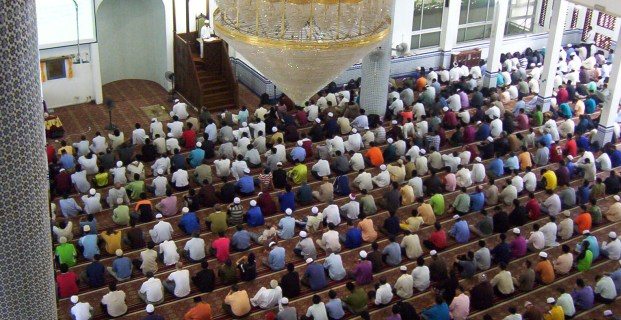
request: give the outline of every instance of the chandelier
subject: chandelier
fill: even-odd
[[[301,105],[329,82],[335,79],[341,72],[355,63],[380,44],[389,32],[391,0],[216,0],[218,8],[214,14],[214,27],[216,34],[227,42],[297,104]]]

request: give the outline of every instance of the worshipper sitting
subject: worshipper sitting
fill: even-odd
[[[253,307],[258,307],[262,309],[270,309],[277,306],[282,297],[282,289],[276,280],[271,280],[269,283],[270,287],[269,289],[265,287],[261,287],[254,297],[249,299]]]

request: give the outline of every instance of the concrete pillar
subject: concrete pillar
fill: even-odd
[[[93,78],[93,86],[94,96],[93,98],[97,104],[103,104],[103,96],[101,75],[100,62],[98,43],[94,43],[90,44],[90,55],[91,61],[90,61]]]
[[[611,142],[613,134],[613,127],[616,121],[617,115],[619,108],[621,97],[621,55],[615,54],[608,84],[608,88],[612,91],[611,92],[604,104],[598,127],[598,134],[597,138],[601,147],[606,143]],[[619,39],[621,39],[621,28],[618,32]]]
[[[450,68],[450,59],[453,48],[456,44],[459,27],[459,18],[461,7],[461,0],[448,0],[448,8],[445,7],[443,12],[442,29],[440,43],[440,50],[443,54],[442,61],[442,65],[446,68]]]
[[[557,65],[559,57],[559,51],[562,45],[562,41],[564,32],[564,25],[567,12],[567,6],[568,4],[566,0],[558,0],[554,2],[552,11],[555,12],[551,20],[546,49],[546,53],[544,61],[544,68],[541,76],[540,85],[541,87],[537,103],[542,106],[542,110],[545,112],[549,110],[551,99],[554,89],[554,80],[557,70]]]
[[[2,154],[0,164],[0,211],[0,229],[3,233],[0,249],[0,277],[2,281],[0,319],[7,320],[38,319],[57,319],[51,237],[49,221],[47,165],[45,149],[45,137],[39,66],[35,0],[3,0],[0,5],[0,58],[3,66],[0,70],[0,126],[2,130],[0,137],[0,150]]]
[[[496,0],[494,12],[494,16],[490,38],[490,44],[487,59],[486,71],[483,77],[483,87],[492,88],[496,87],[496,76],[499,71],[501,66],[500,61],[500,56],[502,52],[502,48],[506,22],[507,20],[508,8],[509,0]]]
[[[391,62],[391,52],[393,25],[391,24],[389,33],[380,46],[370,53],[365,56],[362,61],[361,71],[362,75],[361,80],[360,105],[365,110],[367,115],[374,114],[380,115],[382,119],[385,114],[387,101],[387,93],[390,74]],[[393,0],[391,6],[391,17],[394,17],[395,7],[395,1]]]

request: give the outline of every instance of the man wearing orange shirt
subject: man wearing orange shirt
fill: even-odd
[[[520,165],[520,169],[524,171],[528,167],[532,167],[532,155],[528,151],[527,147],[523,146],[521,148],[522,152],[518,155],[518,160]]]
[[[581,212],[574,220],[574,222],[577,228],[578,234],[583,234],[581,233],[585,230],[590,230],[592,225],[592,218],[589,212]]]
[[[184,316],[184,320],[212,320],[212,310],[210,304],[202,302],[202,298],[197,296],[192,300],[195,302],[195,306],[188,311]]]
[[[242,318],[246,316],[250,313],[251,309],[250,300],[246,291],[244,290],[239,290],[238,286],[234,284],[224,300],[223,308],[228,314],[232,315],[237,318]]]
[[[378,167],[384,163],[383,155],[382,151],[377,145],[374,141],[370,143],[371,148],[366,152],[365,157],[365,162],[372,165],[376,167]]]
[[[553,267],[551,263],[547,258],[548,257],[547,253],[543,251],[539,253],[540,260],[535,267],[536,279],[539,283],[546,285],[551,283],[555,280],[555,275]]]
[[[419,92],[423,91],[425,88],[427,84],[427,80],[424,76],[420,76],[416,81],[415,86],[416,90]]]

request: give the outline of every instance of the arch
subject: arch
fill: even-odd
[[[123,79],[144,79],[157,82],[165,88],[169,86],[164,76],[169,67],[169,51],[167,37],[167,13],[165,1],[139,0],[126,1],[122,0],[101,0],[96,3],[97,30],[99,46],[102,84],[104,84]]]

